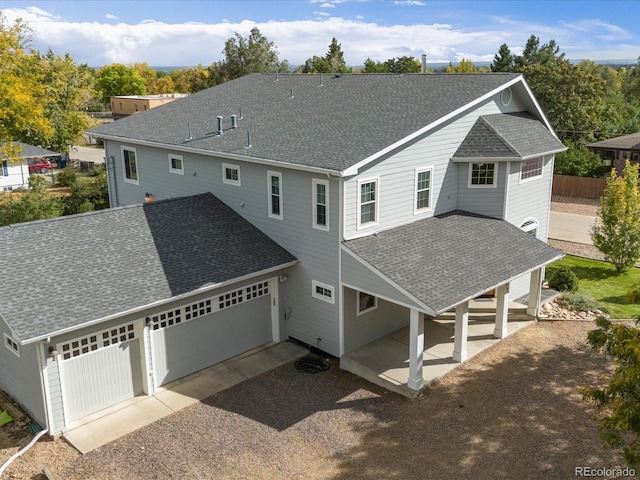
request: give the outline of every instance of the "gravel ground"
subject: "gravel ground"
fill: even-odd
[[[575,466],[611,467],[624,465],[619,453],[600,446],[591,406],[582,402],[577,389],[583,385],[594,385],[610,367],[606,359],[592,352],[585,344],[586,333],[594,326],[586,322],[540,322],[505,339],[448,374],[413,401],[388,392],[338,368],[336,360],[328,371],[315,375],[299,373],[289,364],[231,388],[83,456],[63,441],[42,441],[8,467],[5,478],[34,479],[44,466],[54,479],[203,479],[428,479],[432,478],[555,479],[573,478]],[[15,451],[0,450],[2,460]]]
[[[625,466],[620,453],[601,447],[591,405],[582,402],[578,387],[597,384],[611,368],[610,361],[588,349],[584,339],[594,324],[587,322],[540,322],[513,335],[476,356],[428,388],[416,400],[408,400],[340,370],[335,359],[328,371],[315,375],[299,373],[289,364],[236,386],[85,455],[80,455],[62,439],[41,441],[6,469],[5,479],[45,479],[41,472],[45,467],[53,479],[307,479],[428,479],[432,478],[557,479],[574,478],[574,467],[585,466],[596,468]],[[0,462],[3,462],[28,440],[15,431],[13,444],[0,444]],[[553,209],[571,208],[573,213],[594,205],[561,202],[554,198]]]

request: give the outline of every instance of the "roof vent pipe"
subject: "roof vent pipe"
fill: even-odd
[[[323,85],[323,74],[321,71],[320,76],[320,85],[318,86],[322,87]]]
[[[232,129],[236,129],[237,127],[237,116],[235,115],[231,115],[231,127]]]
[[[247,143],[245,147],[246,149],[251,148],[251,140],[250,133],[251,132],[247,131]]]
[[[293,89],[294,88],[291,88],[290,93],[290,99],[293,99],[294,98]]]
[[[426,54],[422,54],[421,61],[421,72],[422,74],[426,73],[426,60],[427,56]]]
[[[243,119],[242,110],[241,106],[240,108],[239,106],[239,119]]]
[[[217,116],[217,133],[218,135],[222,135],[223,134],[222,125],[223,116]]]
[[[185,140],[192,140],[193,136],[192,138],[191,125],[189,121],[187,126],[188,128],[188,138]]]

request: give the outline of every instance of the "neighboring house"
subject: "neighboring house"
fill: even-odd
[[[604,165],[614,167],[619,174],[622,174],[627,160],[633,165],[640,161],[640,132],[632,134],[624,135],[593,143],[587,145],[587,149],[591,152],[597,154],[602,160]]]
[[[0,384],[55,434],[81,417],[139,394],[153,394],[159,386],[271,340],[294,339],[338,357],[404,327],[410,326],[407,387],[417,392],[423,385],[424,318],[456,309],[454,361],[465,361],[469,300],[492,291],[497,297],[495,337],[507,335],[507,301],[528,294],[528,314],[537,315],[544,266],[563,255],[547,244],[554,153],[564,151],[522,76],[513,74],[337,75],[273,75],[253,74],[92,130],[90,134],[104,140],[112,210],[0,229],[0,256],[10,258],[5,281],[13,287],[0,295],[0,312],[6,348],[0,350]],[[16,247],[37,238],[65,246],[60,258],[42,260]],[[40,282],[54,288],[43,297]]]
[[[28,162],[34,159],[50,158],[59,155],[58,153],[42,148],[19,142],[12,142],[21,148],[17,158],[12,160],[0,159],[0,191],[10,191],[22,188],[28,188],[29,184],[29,169]]]
[[[113,96],[110,98],[112,117],[115,120],[144,111],[148,110],[186,96],[188,94],[175,93],[170,94],[142,95],[120,96]]]

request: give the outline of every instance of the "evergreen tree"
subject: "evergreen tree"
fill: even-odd
[[[490,68],[492,72],[513,72],[515,67],[514,57],[512,56],[509,48],[507,44],[502,44],[499,49],[498,53],[494,57],[493,63],[491,64]]]

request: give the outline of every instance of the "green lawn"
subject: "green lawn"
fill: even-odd
[[[625,297],[628,288],[635,284],[640,284],[640,268],[632,268],[622,274],[617,274],[616,270],[610,263],[567,255],[561,260],[546,267],[546,279],[550,278],[554,271],[561,266],[568,266],[580,280],[579,287],[576,293],[587,295],[593,298],[608,310],[612,318],[625,319],[635,318],[640,312],[640,305],[627,304]]]

